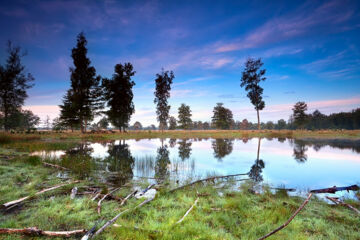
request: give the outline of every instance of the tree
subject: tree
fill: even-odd
[[[192,122],[191,117],[192,116],[191,112],[190,107],[186,105],[184,103],[179,107],[178,112],[178,117],[179,121],[178,121],[180,125],[179,127],[183,129],[190,129],[191,127]]]
[[[175,117],[171,116],[170,115],[169,122],[169,129],[171,130],[175,130],[177,127],[177,121]]]
[[[279,119],[276,125],[276,129],[277,129],[281,130],[286,128],[286,121],[284,119],[280,119],[280,121]]]
[[[18,46],[13,46],[9,40],[8,45],[8,50],[7,48],[8,55],[5,66],[0,66],[0,111],[3,117],[3,123],[5,131],[7,131],[10,129],[11,121],[9,121],[9,116],[13,113],[19,112],[25,100],[28,96],[26,90],[34,86],[32,83],[34,80],[33,76],[25,71],[25,66],[21,63],[21,58],[25,56],[25,54],[21,52],[21,48]]]
[[[265,124],[265,128],[271,130],[275,128],[275,124],[271,121],[269,121]]]
[[[249,123],[247,119],[243,119],[241,123],[240,124],[240,128],[241,130],[245,130],[249,129]]]
[[[210,129],[210,125],[209,122],[204,122],[203,125],[203,129],[206,130]]]
[[[112,79],[104,79],[103,82],[105,100],[107,101],[107,106],[111,108],[105,112],[111,122],[115,127],[119,128],[120,132],[127,127],[130,120],[131,116],[135,111],[133,100],[133,94],[132,89],[135,84],[135,82],[130,78],[135,75],[136,71],[133,71],[133,67],[131,63],[126,63],[123,65],[118,63],[115,67],[115,72],[112,77]]]
[[[162,70],[161,74],[156,74],[155,85],[156,83],[156,89],[154,93],[155,97],[154,102],[157,106],[156,107],[157,111],[156,109],[157,118],[159,122],[160,128],[163,132],[164,129],[167,125],[167,121],[169,117],[170,106],[168,104],[168,99],[170,96],[171,85],[175,77],[172,71],[166,71]]]
[[[217,103],[213,110],[212,124],[217,128],[222,129],[229,129],[233,123],[233,115],[231,111],[232,110],[226,109],[228,108],[223,107],[223,103]]]
[[[35,128],[40,122],[40,118],[36,115],[31,112],[33,111],[27,110],[23,110],[19,111],[14,111],[8,116],[9,118],[9,125],[8,125],[11,129],[15,129],[28,130]]]
[[[294,106],[292,110],[293,110],[293,116],[295,125],[299,128],[304,128],[305,125],[307,121],[308,117],[305,111],[307,111],[307,104],[304,102],[297,102]]]
[[[87,55],[87,41],[82,31],[77,37],[77,43],[76,47],[72,49],[72,55],[74,67],[70,67],[71,79],[71,86],[63,100],[63,105],[60,105],[61,111],[61,118],[73,128],[74,120],[80,125],[81,132],[85,132],[89,121],[93,120],[94,116],[98,114],[100,109],[103,107],[102,97],[102,92],[99,85],[101,77],[96,75],[96,71],[94,67],[90,65],[91,63]]]
[[[258,126],[258,130],[260,130],[260,122],[259,111],[264,109],[266,103],[262,100],[263,88],[259,86],[259,82],[267,80],[264,76],[266,71],[265,69],[260,69],[263,65],[263,64],[260,58],[256,60],[252,58],[248,58],[245,64],[245,69],[242,73],[241,83],[240,85],[241,87],[245,87],[245,89],[248,93],[247,96],[250,100],[253,105],[254,105],[255,109],[257,112]]]
[[[143,128],[141,123],[137,121],[136,121],[133,126],[134,129],[137,130],[141,130]]]
[[[263,160],[259,158],[260,152],[261,138],[258,138],[258,145],[257,154],[257,158],[251,168],[249,172],[249,178],[252,180],[256,183],[263,181],[262,172],[262,171],[265,167],[265,164]]]
[[[97,124],[98,126],[99,127],[103,129],[107,129],[109,125],[109,122],[107,118],[106,117],[102,117],[104,118],[101,118]]]
[[[52,124],[52,129],[56,131],[60,131],[64,129],[64,125],[62,121],[61,121],[59,117],[57,117],[53,119]]]
[[[50,130],[51,126],[50,119],[51,118],[47,115],[44,121],[44,127],[48,130]]]

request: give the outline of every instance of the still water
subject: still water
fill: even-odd
[[[317,140],[313,139],[299,140],[280,138],[266,139],[253,138],[251,139],[166,139],[120,140],[102,143],[83,143],[75,148],[64,151],[50,151],[33,153],[55,161],[59,164],[70,168],[81,174],[94,173],[103,180],[115,184],[122,184],[131,179],[141,177],[167,179],[181,182],[190,178],[193,179],[205,177],[210,174],[226,175],[242,173],[249,173],[243,178],[249,178],[258,183],[265,183],[275,187],[295,188],[299,190],[304,190],[337,186],[345,186],[360,183],[360,140]]]

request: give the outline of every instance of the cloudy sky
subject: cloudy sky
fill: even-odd
[[[155,74],[163,68],[174,71],[176,77],[171,90],[171,114],[176,116],[181,102],[191,106],[194,120],[211,120],[213,106],[220,101],[233,111],[235,120],[249,119],[254,122],[256,114],[244,90],[240,88],[240,79],[245,59],[250,56],[262,58],[267,72],[267,79],[263,84],[266,107],[261,114],[262,121],[288,119],[293,104],[298,101],[306,101],[311,112],[317,108],[324,113],[347,111],[360,106],[360,1],[333,1],[146,1],[48,1],[4,0],[0,6],[0,63],[4,63],[6,55],[6,42],[10,39],[28,52],[24,60],[27,70],[33,74],[36,80],[25,105],[43,119],[48,115],[52,118],[57,117],[62,97],[70,85],[69,67],[72,66],[71,49],[75,46],[77,33],[84,31],[88,41],[89,56],[99,75],[111,77],[116,63],[132,62],[136,71],[134,93],[136,112],[131,121],[141,121],[143,125],[156,124],[155,108],[153,98]]]

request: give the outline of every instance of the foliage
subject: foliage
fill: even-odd
[[[71,79],[71,87],[67,92],[63,100],[63,105],[60,105],[61,111],[61,119],[73,129],[74,124],[79,124],[82,132],[86,132],[86,128],[88,124],[103,106],[101,89],[99,85],[101,77],[96,75],[96,71],[94,67],[90,65],[91,63],[87,55],[87,41],[82,31],[77,37],[77,43],[76,47],[72,49],[72,55],[74,67],[70,67]]]
[[[161,130],[164,130],[167,125],[167,121],[169,117],[170,106],[168,104],[168,99],[170,96],[171,85],[175,77],[173,71],[166,71],[162,70],[161,74],[156,74],[155,85],[156,83],[156,89],[154,93],[155,97],[154,102],[156,104],[156,108],[157,120],[159,121],[159,125]]]
[[[302,128],[304,127],[307,121],[308,117],[305,111],[307,111],[307,104],[304,102],[297,102],[294,106],[292,110],[293,110],[293,114],[294,122],[297,127]]]
[[[109,122],[107,118],[106,117],[102,117],[104,118],[101,118],[97,124],[100,128],[105,129],[107,129],[109,125]]]
[[[190,129],[192,124],[191,116],[192,116],[190,108],[190,106],[184,104],[184,103],[179,107],[178,111],[179,127],[183,129]]]
[[[143,128],[141,123],[137,121],[136,121],[133,126],[133,129],[136,130],[141,130]]]
[[[259,69],[263,66],[263,64],[260,58],[256,60],[252,58],[248,58],[245,64],[245,69],[242,73],[241,83],[240,85],[241,87],[245,87],[245,89],[248,93],[247,96],[250,100],[251,102],[254,106],[256,111],[257,111],[258,123],[258,129],[260,129],[260,124],[259,111],[264,109],[266,103],[262,100],[263,88],[259,86],[259,82],[267,80],[264,76],[267,70],[263,69]]]
[[[234,122],[233,117],[232,111],[228,109],[224,107],[223,108],[223,103],[217,103],[213,110],[212,124],[215,125],[216,128],[221,129],[230,129]]]
[[[104,79],[103,84],[105,95],[105,100],[107,100],[107,106],[111,108],[106,113],[111,123],[121,131],[127,127],[130,120],[131,116],[135,111],[133,100],[133,94],[132,89],[135,84],[135,82],[130,78],[135,75],[136,71],[133,71],[133,67],[131,63],[126,63],[123,65],[118,63],[115,67],[115,72],[112,77],[112,79]]]
[[[35,128],[40,122],[40,118],[36,115],[35,115],[29,110],[16,110],[11,112],[8,116],[8,124],[7,126],[11,129],[23,131],[24,130],[30,130]]]
[[[214,139],[216,140],[212,141],[212,147],[214,151],[214,157],[220,160],[231,153],[233,149],[233,139]]]
[[[170,115],[169,122],[169,130],[175,130],[177,127],[177,121],[175,117],[171,116]]]
[[[10,116],[21,112],[21,108],[24,103],[24,101],[28,96],[26,90],[34,86],[32,83],[34,80],[33,76],[29,73],[26,74],[25,67],[22,63],[21,58],[26,55],[21,52],[21,48],[18,46],[13,46],[9,40],[7,49],[8,55],[6,60],[6,64],[3,66],[0,65],[0,110],[2,117],[1,123],[6,131],[12,128],[13,122],[10,118]]]

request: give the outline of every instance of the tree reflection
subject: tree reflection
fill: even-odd
[[[125,140],[123,143],[119,143],[119,144],[112,143],[109,147],[108,151],[109,155],[105,160],[108,164],[108,170],[111,172],[115,172],[116,174],[111,176],[109,180],[114,183],[121,185],[125,183],[129,180],[133,178],[134,159],[131,154],[128,144],[125,144]]]
[[[93,149],[91,148],[89,143],[82,143],[78,145],[77,146],[77,147],[69,149],[65,151],[65,155],[62,156],[60,160],[60,165],[66,168],[70,168],[72,172],[79,175],[78,177],[83,178],[88,176],[91,175],[92,171],[93,170],[95,166],[95,162],[93,158],[91,156],[92,151],[93,153]]]
[[[265,164],[263,160],[259,158],[260,151],[260,147],[261,137],[260,139],[259,137],[258,142],[257,159],[256,159],[254,164],[252,166],[249,173],[249,178],[253,180],[254,182],[258,183],[263,181],[262,172],[262,171],[265,166]]]
[[[170,148],[172,148],[176,146],[176,141],[178,140],[171,138],[169,140],[169,144]]]
[[[170,175],[168,168],[169,163],[170,165],[169,152],[167,146],[162,144],[162,146],[157,149],[157,155],[155,165],[155,178],[159,179],[161,183],[164,179],[165,179],[169,177]]]
[[[179,144],[178,151],[179,157],[183,162],[186,159],[190,158],[192,148],[191,150],[192,142],[186,139],[182,139],[178,144]]]
[[[220,160],[231,153],[233,149],[233,140],[231,139],[216,139],[212,142],[212,146],[214,151],[214,157]]]
[[[303,142],[295,140],[294,144],[293,155],[294,159],[298,162],[300,163],[304,163],[307,159],[306,151],[309,149],[307,147]]]

